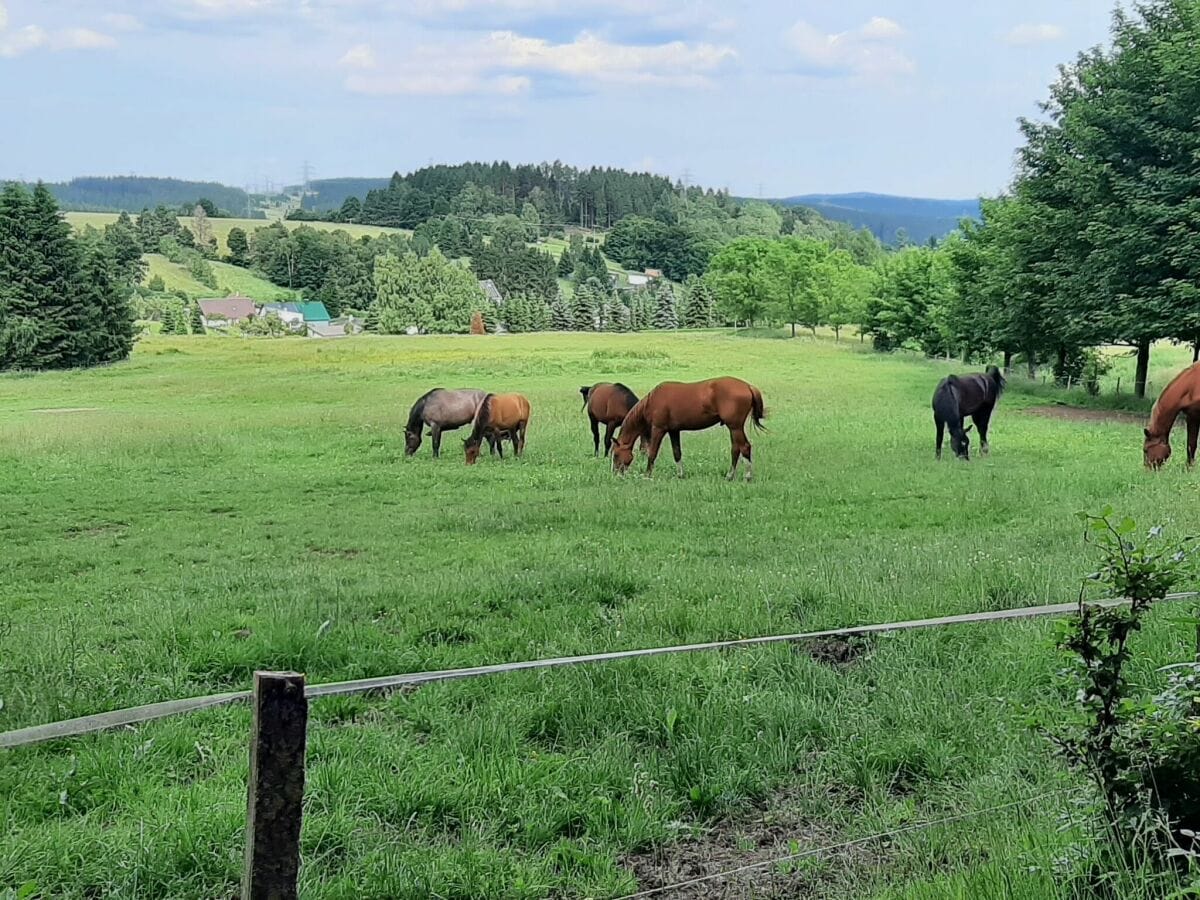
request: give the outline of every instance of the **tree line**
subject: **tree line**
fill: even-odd
[[[0,192],[0,369],[55,369],[90,366],[122,360],[130,354],[134,338],[134,323],[129,301],[132,286],[142,278],[141,250],[128,243],[122,227],[110,226],[104,232],[76,236],[59,211],[58,205],[47,186],[39,182],[30,193],[24,186],[8,182]]]

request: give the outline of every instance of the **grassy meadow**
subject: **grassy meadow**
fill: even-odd
[[[291,230],[304,224],[319,230],[341,230],[356,238],[365,235],[373,236],[390,233],[410,234],[407,230],[376,226],[332,223],[313,221],[273,220],[280,221]],[[219,252],[223,255],[228,253],[227,236],[234,227],[242,228],[249,236],[255,229],[272,224],[272,219],[210,218],[213,235],[217,238]],[[70,211],[63,213],[66,219],[76,230],[88,225],[100,229],[118,219],[118,213],[87,212]],[[179,223],[191,229],[192,216],[180,216]]]
[[[1176,538],[1200,530],[1200,482],[1177,461],[1155,476],[1141,470],[1139,423],[1069,421],[1028,412],[1046,401],[1013,390],[996,411],[990,459],[935,463],[929,396],[947,364],[868,353],[855,342],[710,334],[354,338],[338,342],[146,338],[128,363],[91,371],[0,377],[0,530],[6,601],[0,608],[0,730],[166,699],[248,687],[256,667],[303,670],[311,683],[459,666],[806,630],[1071,600],[1094,563],[1074,514],[1108,505]],[[389,695],[312,702],[301,896],[308,898],[600,898],[1066,789],[1040,802],[798,861],[673,896],[1066,897],[1069,887],[1054,867],[1082,837],[1061,822],[1082,791],[1025,723],[1034,709],[1060,709],[1050,620],[953,627],[833,645],[717,652],[435,685]],[[235,707],[0,754],[0,892],[32,881],[46,898],[235,896],[241,872],[249,712]],[[737,374],[763,389],[769,431],[754,433],[755,482],[725,483],[730,448],[724,428],[682,437],[688,478],[677,480],[666,448],[655,477],[617,477],[593,453],[578,386],[621,379],[640,394],[660,381]],[[458,441],[448,435],[441,459],[403,457],[403,426],[412,400],[433,385],[524,391],[533,407],[526,457],[464,466]],[[1191,657],[1194,631],[1179,608],[1159,611],[1137,640],[1139,677],[1156,686],[1155,666]]]
[[[143,258],[147,265],[145,283],[157,275],[163,279],[166,290],[173,292],[181,289],[191,297],[205,297],[237,295],[249,297],[260,302],[282,301],[293,300],[298,296],[298,292],[276,285],[245,268],[215,261],[209,263],[217,280],[218,288],[214,290],[196,280],[185,266],[172,262],[160,254],[145,254]]]

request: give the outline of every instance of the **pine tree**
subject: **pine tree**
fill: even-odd
[[[670,284],[665,281],[659,281],[656,285],[654,293],[655,297],[654,328],[662,330],[673,330],[678,328],[678,318],[676,310],[674,291]]]
[[[80,273],[78,290],[81,301],[90,308],[92,324],[87,338],[89,364],[109,363],[125,359],[131,352],[134,340],[134,317],[129,301],[130,287],[126,279],[128,271],[103,245],[96,245],[86,251]]]
[[[680,315],[682,328],[705,328],[712,327],[714,323],[714,299],[712,290],[704,280],[695,275],[689,275],[684,284]]]
[[[593,282],[588,282],[576,288],[572,310],[572,326],[575,331],[596,331],[596,321],[599,310],[600,294]]]
[[[151,277],[147,283],[147,288],[152,292],[159,293],[163,293],[166,291],[165,282],[160,274],[156,274]]]
[[[40,324],[36,314],[27,256],[27,228],[31,212],[28,194],[19,184],[9,182],[0,193],[0,368],[37,368],[37,346],[39,342]]]
[[[560,278],[569,278],[573,274],[576,264],[570,246],[562,251],[559,257],[557,265],[557,272]]]
[[[164,307],[160,321],[161,326],[159,334],[168,335],[176,333],[176,318],[177,316],[175,307],[172,303]]]
[[[363,325],[364,331],[371,333],[379,333],[379,314],[380,308],[378,302],[372,304],[367,311]]]
[[[550,329],[557,331],[570,331],[573,327],[573,323],[572,314],[563,295],[560,293],[556,298],[550,308]]]
[[[88,308],[78,296],[79,248],[49,189],[40,182],[35,188],[31,197],[28,234],[28,257],[32,278],[33,307],[40,322],[37,365],[41,368],[57,368],[89,364],[87,343],[92,324]]]
[[[205,333],[202,313],[198,303],[192,305],[191,310],[191,333],[201,335]]]
[[[530,298],[531,309],[530,320],[530,331],[545,331],[550,329],[551,315],[551,311],[549,305],[540,297]]]

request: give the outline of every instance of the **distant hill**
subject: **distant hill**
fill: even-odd
[[[209,199],[220,209],[239,216],[246,215],[251,206],[250,196],[241,189],[213,182],[201,182],[167,178],[131,176],[81,177],[64,183],[47,183],[48,187],[64,210],[103,212],[136,212],[161,204],[172,207],[195,203],[200,198]]]
[[[302,207],[307,210],[324,211],[339,209],[348,197],[354,196],[362,200],[371,190],[381,190],[387,188],[390,182],[390,178],[359,178],[347,177],[316,180],[309,183],[310,193],[303,198]],[[298,192],[299,186],[286,190]]]
[[[912,243],[926,243],[931,237],[940,239],[957,228],[961,218],[979,218],[980,208],[978,200],[942,200],[904,197],[867,193],[813,194],[794,196],[775,201],[787,206],[804,206],[814,209],[827,218],[848,223],[856,228],[865,227],[885,244],[895,244],[898,230],[903,229]]]

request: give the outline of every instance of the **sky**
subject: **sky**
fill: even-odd
[[[1109,0],[763,0],[739,4],[706,0],[0,0],[0,106],[9,114],[0,146],[0,177],[57,181],[80,175],[140,174],[218,181],[241,186],[297,182],[307,161],[313,177],[383,176],[437,162],[501,159],[646,170],[747,196],[779,197],[810,192],[872,191],[913,196],[965,198],[1001,191],[1011,179],[1019,116],[1035,116],[1059,65],[1106,38],[1111,15]]]

